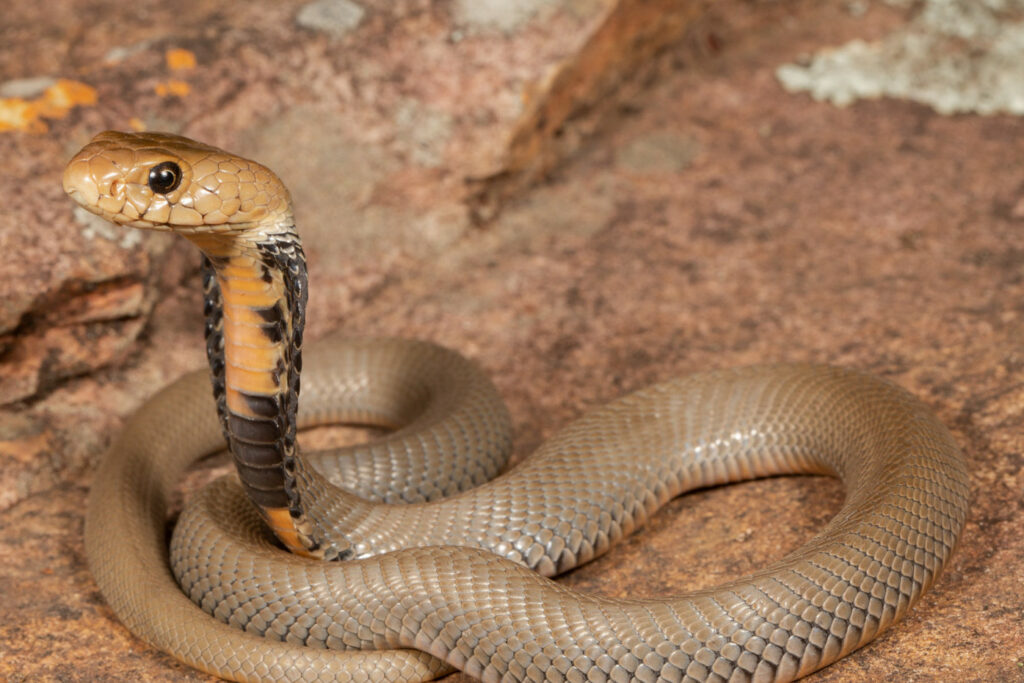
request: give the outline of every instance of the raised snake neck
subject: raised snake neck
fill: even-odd
[[[956,543],[968,510],[966,464],[948,432],[920,402],[887,382],[843,369],[798,365],[757,367],[695,375],[633,393],[572,424],[517,468],[493,481],[436,502],[420,502],[476,484],[499,469],[508,450],[508,417],[493,388],[469,361],[430,344],[392,340],[328,340],[305,349],[301,410],[295,416],[302,305],[267,299],[297,286],[285,271],[295,262],[287,190],[264,167],[175,135],[101,133],[69,163],[63,185],[81,205],[120,224],[181,232],[204,248],[216,275],[207,278],[208,346],[216,400],[199,374],[189,375],[157,395],[130,420],[97,472],[87,515],[86,548],[91,568],[110,606],[135,634],[192,666],[235,680],[424,680],[452,665],[484,680],[791,680],[827,665],[863,645],[902,616],[938,576]],[[544,578],[600,555],[673,496],[693,488],[796,471],[833,473],[843,481],[847,497],[839,513],[806,545],[758,573],[703,591],[662,599],[607,599],[576,593]],[[178,521],[171,547],[173,576],[162,539],[167,500],[182,471],[195,460],[224,446],[224,429],[255,509],[234,481],[220,481],[198,494]],[[342,460],[312,460],[294,453],[294,428],[348,419],[400,428],[381,442],[353,448]],[[269,329],[247,338],[246,312],[227,312],[236,296],[251,310],[279,306]],[[268,519],[289,547],[350,559],[330,563],[285,553],[267,539],[262,519]],[[269,417],[268,403],[250,397],[272,397],[274,432],[247,438],[231,421]],[[267,242],[293,245],[289,259],[267,258]],[[405,505],[372,504],[359,496],[412,503]],[[292,527],[275,523],[283,506]],[[180,585],[213,619],[184,597]],[[231,279],[242,272],[250,289]]]

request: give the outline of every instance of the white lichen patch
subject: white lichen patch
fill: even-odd
[[[0,83],[0,97],[5,98],[33,98],[41,95],[50,87],[54,85],[58,80],[53,77],[46,76],[42,77],[35,77],[15,79]]]
[[[301,27],[330,34],[336,37],[341,37],[347,34],[359,26],[365,14],[363,7],[350,0],[316,0],[303,6],[296,16],[296,23]]]
[[[489,31],[498,31],[507,34],[513,33],[531,20],[542,10],[551,9],[561,4],[559,0],[519,0],[512,2],[508,0],[456,0],[453,4],[453,12],[455,23],[470,33]]]
[[[853,41],[842,47],[821,51],[803,65],[787,64],[778,68],[775,74],[789,92],[809,92],[813,98],[844,107],[859,99],[890,97],[905,99],[929,105],[942,114],[973,112],[983,114],[1008,113],[1024,116],[1024,0],[925,0],[922,11],[904,27],[875,42]],[[905,0],[886,0],[891,5],[906,6]]]
[[[102,239],[117,244],[120,248],[129,249],[134,247],[141,243],[143,236],[140,230],[116,226],[104,219],[79,206],[74,206],[73,215],[75,219],[82,227],[82,236],[87,240]]]

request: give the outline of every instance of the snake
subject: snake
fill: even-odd
[[[155,394],[131,416],[102,459],[91,487],[84,528],[87,562],[109,608],[134,635],[196,669],[238,681],[427,680],[457,669],[484,681],[789,681],[823,668],[870,642],[907,613],[939,576],[958,543],[968,510],[969,486],[964,456],[949,431],[923,402],[891,382],[854,369],[812,364],[777,364],[704,371],[644,388],[579,417],[517,465],[508,469],[512,423],[495,387],[472,360],[426,341],[329,335],[308,345],[303,338],[308,280],[288,190],[267,167],[208,145],[171,134],[105,132],[95,136],[66,166],[62,186],[78,205],[121,226],[178,233],[201,249],[207,369],[188,374]],[[812,473],[839,478],[846,494],[840,509],[811,540],[776,562],[711,588],[665,596],[606,597],[575,591],[550,578],[605,553],[672,498],[691,490],[761,477]],[[168,507],[187,467],[227,446],[236,471],[191,495],[167,543]],[[299,448],[299,429],[342,422],[386,429],[380,439],[319,453]]]

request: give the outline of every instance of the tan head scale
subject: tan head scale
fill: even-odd
[[[84,208],[113,222],[138,228],[176,231],[186,235],[199,233],[273,230],[271,226],[291,223],[290,197],[288,191],[272,172],[258,163],[229,154],[220,149],[179,136],[163,133],[126,133],[108,131],[99,134],[72,159],[63,175],[64,190]]]

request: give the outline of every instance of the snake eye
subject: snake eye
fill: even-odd
[[[148,180],[148,185],[155,193],[162,194],[166,194],[176,189],[179,185],[183,175],[180,166],[174,162],[166,161],[155,166],[149,171]]]

